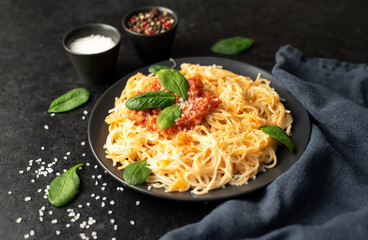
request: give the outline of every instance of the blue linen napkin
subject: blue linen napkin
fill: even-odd
[[[276,64],[273,70],[273,74],[280,84],[286,88],[298,99],[311,115],[312,123],[312,130],[309,144],[299,160],[286,172],[280,176],[254,197],[224,202],[198,223],[191,224],[172,231],[163,236],[161,240],[200,239],[334,239],[368,239],[368,77],[368,66],[363,64],[353,64],[329,59],[307,58],[298,50],[289,45],[280,48],[276,55]]]

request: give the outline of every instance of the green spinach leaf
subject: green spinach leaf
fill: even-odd
[[[282,143],[292,152],[294,151],[294,144],[288,136],[283,129],[277,126],[265,126],[260,128],[264,133],[276,139]]]
[[[175,123],[176,119],[177,119],[181,116],[182,112],[182,111],[179,106],[168,106],[170,107],[166,107],[157,118],[157,123],[159,128],[161,129],[165,129],[170,127]]]
[[[124,169],[124,171],[123,176],[126,183],[130,184],[131,185],[138,185],[143,183],[148,177],[151,173],[151,169],[149,169],[146,160],[145,160],[137,162],[131,163]]]
[[[79,164],[74,166],[68,170],[68,171],[57,177],[52,181],[50,185],[48,198],[49,200],[54,206],[59,207],[64,205],[71,201],[78,192],[80,181],[78,176],[76,172],[76,169],[81,166],[83,166],[83,162]]]
[[[161,109],[171,105],[172,104],[176,101],[176,96],[170,93],[162,91],[150,91],[145,93],[137,95],[133,97],[128,99],[125,104],[128,109],[135,110],[143,110],[151,108],[161,108]]]
[[[88,101],[89,97],[90,97],[90,93],[87,89],[83,88],[77,88],[68,92],[54,100],[49,107],[48,113],[49,112],[55,112],[53,113],[65,112],[73,109],[79,106]]]
[[[175,93],[184,99],[185,101],[188,100],[188,90],[189,88],[188,83],[186,79],[179,71],[172,69],[162,69],[157,73],[159,82],[160,82],[163,87],[168,90]]]
[[[211,51],[222,54],[233,55],[238,54],[243,51],[247,49],[253,44],[254,40],[250,38],[238,37],[231,37],[233,38],[229,38],[223,39],[217,42],[211,47]]]
[[[171,69],[170,67],[161,65],[153,65],[151,66],[150,66],[148,70],[150,73],[154,73],[157,74],[160,70],[165,69]]]

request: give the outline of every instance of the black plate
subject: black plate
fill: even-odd
[[[204,65],[220,65],[224,68],[238,74],[244,75],[256,79],[258,73],[261,73],[263,77],[271,81],[271,84],[282,98],[286,99],[285,107],[290,110],[294,119],[292,128],[293,134],[291,138],[295,145],[295,153],[290,153],[285,146],[279,146],[277,150],[278,162],[277,166],[265,172],[260,172],[255,180],[250,180],[248,184],[241,186],[227,186],[224,188],[213,190],[206,194],[198,196],[190,193],[190,191],[182,193],[175,192],[169,193],[165,193],[163,189],[150,188],[151,190],[147,189],[148,185],[144,184],[137,186],[132,186],[125,183],[123,177],[123,172],[114,167],[111,160],[106,159],[103,147],[108,134],[108,125],[104,122],[109,110],[114,107],[115,97],[120,97],[122,91],[129,77],[139,72],[147,75],[149,66],[140,69],[124,77],[109,88],[101,97],[96,104],[90,116],[88,127],[88,137],[90,146],[97,160],[110,175],[127,186],[140,192],[154,196],[175,200],[198,201],[202,201],[217,200],[234,197],[250,192],[265,186],[271,182],[277,177],[289,169],[299,158],[305,149],[308,143],[310,135],[310,121],[308,113],[295,97],[292,96],[285,88],[281,87],[270,73],[254,66],[238,61],[228,59],[212,57],[188,57],[184,58],[175,59],[178,69],[182,63],[188,63]],[[157,63],[161,65],[172,66],[172,62],[168,61]]]

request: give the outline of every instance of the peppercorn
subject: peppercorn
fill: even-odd
[[[137,15],[133,15],[129,20],[127,24],[128,29],[135,32],[148,35],[166,32],[167,31],[173,26],[175,21],[173,17],[171,15],[164,11],[165,12],[160,12],[156,9],[158,8],[153,8],[150,12],[138,13]]]

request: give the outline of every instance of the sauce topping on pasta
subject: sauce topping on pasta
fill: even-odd
[[[196,76],[191,78],[187,79],[189,87],[188,96],[188,101],[184,101],[179,96],[175,94],[177,99],[175,104],[179,104],[182,110],[182,114],[180,118],[178,118],[174,125],[166,129],[160,129],[157,124],[156,118],[162,111],[161,109],[133,110],[127,110],[127,117],[138,125],[146,127],[152,131],[158,132],[161,135],[170,138],[179,131],[192,129],[196,125],[200,124],[203,119],[210,110],[217,107],[220,102],[213,92],[204,88],[204,86],[199,76]],[[154,79],[146,90],[138,91],[136,95],[151,91],[167,91],[161,85],[157,79]]]

